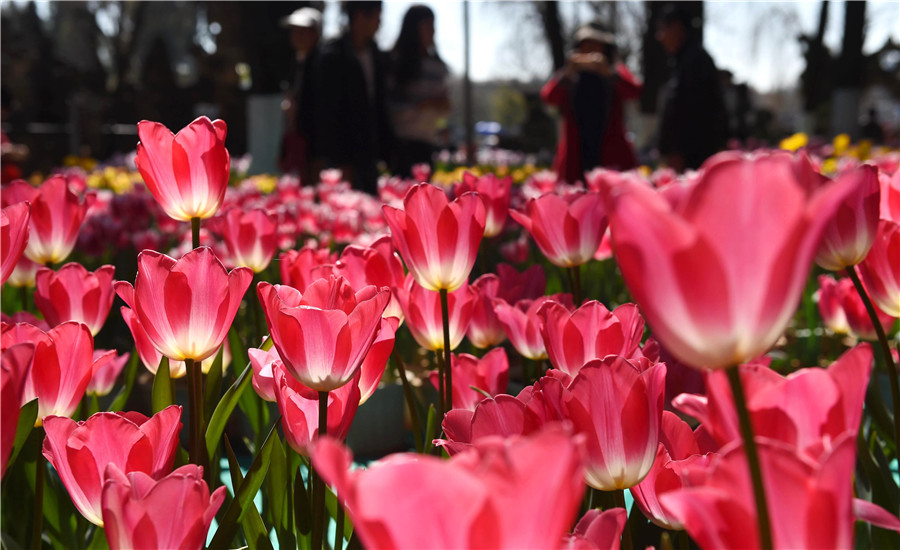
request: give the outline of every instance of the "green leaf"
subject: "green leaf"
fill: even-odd
[[[252,372],[252,366],[248,363],[246,367],[232,385],[228,388],[216,407],[211,417],[206,431],[205,438],[207,449],[209,456],[213,456],[224,431],[225,427],[241,396],[251,382]]]
[[[269,521],[274,526],[279,542],[286,541],[292,539],[291,517],[289,511],[289,492],[290,482],[286,457],[284,447],[279,437],[274,443],[270,462],[269,471],[266,479],[267,487],[267,504],[266,508]]]
[[[307,490],[302,474],[305,464],[301,464],[296,470],[295,474],[293,495],[294,499],[294,519],[297,532],[303,535],[310,535],[312,527],[312,520],[313,516],[310,501],[310,496]]]
[[[242,342],[234,324],[230,328],[227,336],[232,359],[232,365],[248,364],[249,360],[246,350],[247,347]]]
[[[238,401],[238,405],[246,417],[254,433],[255,439],[258,442],[267,424],[263,421],[258,401],[261,400],[255,391],[247,391],[242,393]]]
[[[436,412],[434,404],[430,404],[427,416],[425,438],[423,449],[423,454],[430,454],[433,448],[433,441],[435,437]]]
[[[339,505],[336,496],[330,487],[326,487],[326,494],[325,499],[326,509],[329,515],[333,518],[337,518],[337,508]],[[345,540],[349,540],[352,536],[353,532],[353,526],[348,515],[345,513],[343,536]]]
[[[210,550],[224,549],[228,547],[237,530],[238,525],[256,494],[259,490],[266,476],[274,443],[273,439],[277,437],[277,421],[270,431],[262,447],[255,457],[244,479],[236,489],[234,498],[229,504],[210,545]]]
[[[109,550],[109,545],[105,533],[104,529],[100,527],[95,527],[92,538],[87,547],[87,550]]]
[[[154,379],[151,395],[152,412],[156,414],[174,403],[172,383],[169,370],[169,361],[167,357],[163,357],[161,361]]]
[[[271,542],[269,541],[267,529],[257,509],[252,503],[242,514],[241,523],[248,546],[250,550],[263,549],[272,550]],[[231,478],[233,488],[241,487],[243,481],[243,477],[241,471],[240,466],[231,446],[228,438],[226,435],[223,439],[229,464],[229,471]]]
[[[27,403],[21,408],[18,422],[16,430],[16,434],[12,450],[7,465],[7,470],[11,469],[18,455],[32,431],[37,418],[38,408],[38,402],[36,398]]]
[[[208,423],[219,400],[223,381],[223,364],[224,344],[215,356],[207,375],[207,384],[204,396],[204,420]]]
[[[131,352],[131,356],[126,367],[125,376],[125,385],[114,398],[108,410],[114,412],[123,410],[131,394],[137,374],[137,366],[140,359],[136,348]]]

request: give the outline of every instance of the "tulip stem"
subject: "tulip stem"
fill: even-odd
[[[196,217],[191,218],[192,242],[192,248],[195,249],[200,246],[200,218]]]
[[[886,334],[873,305],[853,266],[846,268],[845,271],[853,283],[864,304],[878,338],[888,372],[893,403],[895,438],[895,446],[900,444],[900,383]]]
[[[438,406],[439,404],[438,413],[439,418],[443,418],[445,410],[445,367],[442,350],[436,350],[435,355],[438,368]]]
[[[395,347],[392,353],[393,360],[398,371],[398,375],[402,384],[408,408],[409,408],[416,448],[419,453],[425,448],[422,441],[423,436],[422,431],[422,427],[417,403],[410,383],[407,377],[405,366]]]
[[[312,542],[311,549],[316,550],[323,548],[325,536],[327,518],[325,511],[325,487],[324,482],[320,475],[311,467],[309,472],[312,477],[313,506],[314,520],[312,534]],[[325,391],[318,391],[319,403],[318,428],[317,438],[321,438],[327,435],[327,412],[328,396],[329,392]]]
[[[40,550],[42,547],[42,535],[43,529],[42,525],[44,516],[43,509],[44,483],[46,466],[45,465],[45,459],[39,447],[35,467],[35,492],[34,517],[32,535],[32,550]]]
[[[773,543],[771,535],[769,515],[756,442],[754,438],[753,429],[750,416],[746,406],[743,388],[738,367],[734,366],[726,369],[739,421],[741,434],[744,441],[745,451],[750,471],[757,510],[760,547],[764,550],[773,550]]]
[[[344,537],[343,537],[345,513],[342,505],[338,501],[337,506],[337,511],[336,526],[334,546],[334,550],[342,550]]]
[[[189,420],[190,424],[189,451],[189,459],[191,463],[196,464],[204,468],[204,473],[208,473],[209,469],[204,458],[205,452],[205,439],[203,435],[203,410],[204,402],[202,394],[202,368],[200,363],[192,359],[185,359],[185,365],[187,373]]]
[[[622,536],[622,550],[632,550],[633,548],[632,534],[628,524],[626,523],[623,529]],[[616,507],[621,508],[627,512],[627,508],[624,493],[624,489],[618,489],[613,492],[615,500]]]
[[[29,297],[28,286],[24,285],[20,287],[20,291],[22,307],[22,311],[29,312]]]
[[[450,335],[449,316],[448,293],[448,289],[440,289],[440,294],[442,314],[443,328],[445,374],[446,374],[445,389],[446,394],[445,401],[445,411],[449,411],[453,409],[452,389],[452,367],[451,356]],[[440,419],[443,420],[443,414]]]

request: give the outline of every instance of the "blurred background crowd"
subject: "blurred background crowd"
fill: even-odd
[[[895,2],[718,3],[702,2],[430,2],[33,2],[2,0],[2,12],[2,117],[4,180],[66,163],[103,161],[135,150],[137,120],[155,120],[176,131],[201,114],[228,121],[228,149],[247,173],[294,173],[306,182],[325,167],[340,167],[358,189],[373,192],[379,171],[407,177],[414,165],[452,156],[470,165],[486,150],[513,150],[550,167],[569,182],[596,166],[620,169],[663,164],[678,171],[695,168],[715,150],[773,145],[799,131],[828,143],[835,134],[896,147],[900,128],[900,6]]]

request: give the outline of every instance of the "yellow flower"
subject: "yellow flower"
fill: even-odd
[[[796,151],[801,148],[806,146],[808,143],[808,136],[804,133],[800,132],[782,140],[779,144],[779,148],[791,151]]]

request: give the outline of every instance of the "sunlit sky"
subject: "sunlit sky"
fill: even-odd
[[[732,71],[737,82],[747,82],[762,92],[794,84],[805,66],[796,36],[802,33],[813,34],[818,23],[820,1],[801,2],[706,2],[705,44],[719,67]],[[528,62],[537,67],[550,67],[548,53],[542,45],[533,47],[516,35],[525,31],[514,23],[522,20],[517,15],[522,8],[490,2],[470,2],[471,41],[471,75],[474,80],[501,78],[527,78],[531,75],[521,67]],[[436,13],[436,42],[438,50],[453,72],[461,75],[463,68],[462,2],[455,0],[426,2]],[[895,42],[900,42],[900,2],[869,0],[867,8],[867,35],[864,50],[869,52],[879,49],[891,35]],[[390,49],[398,35],[403,15],[413,1],[385,1],[382,13],[382,26],[377,37],[380,47]],[[845,6],[843,2],[830,2],[826,44],[834,53],[840,50]],[[326,2],[324,35],[336,35],[340,26],[339,7],[336,2]],[[577,10],[581,10],[579,21],[586,22],[589,16],[583,3],[561,2],[563,20],[575,20]],[[515,45],[520,52],[508,52]],[[526,36],[535,36],[530,29]]]

